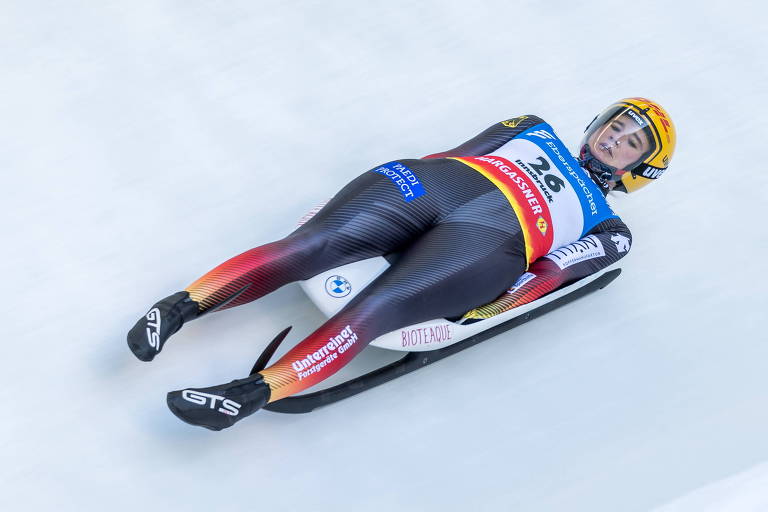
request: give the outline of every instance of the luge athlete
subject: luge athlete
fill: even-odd
[[[532,114],[501,121],[455,149],[417,159],[401,159],[372,168],[349,183],[310,219],[285,238],[257,247],[226,261],[182,290],[156,303],[128,333],[128,346],[139,359],[150,362],[182,324],[205,314],[250,302],[288,283],[309,278],[327,270],[367,258],[386,255],[392,265],[318,329],[272,365],[244,379],[208,388],[192,388],[168,393],[168,406],[182,421],[216,430],[226,428],[270,402],[302,391],[335,373],[376,337],[396,329],[437,318],[486,318],[530,301],[614,263],[627,253],[632,243],[630,231],[609,206],[604,196],[610,191],[632,192],[659,178],[668,165],[675,146],[675,130],[668,114],[657,103],[638,97],[617,101],[596,117],[586,129],[578,159],[571,156],[550,125]],[[504,292],[517,282],[513,292]]]

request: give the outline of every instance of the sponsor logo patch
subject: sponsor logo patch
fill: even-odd
[[[147,323],[146,332],[148,344],[158,352],[160,349],[160,340],[159,333],[161,325],[161,318],[159,308],[154,308],[148,312],[146,316]]]
[[[584,261],[595,258],[605,256],[605,251],[600,239],[593,235],[589,235],[576,242],[567,245],[546,255],[545,257],[556,263],[561,270]]]
[[[639,100],[648,104],[648,108],[643,111],[651,110],[657,115],[664,131],[667,137],[668,143],[671,139],[670,130],[671,124],[665,115],[661,107],[654,103],[650,100],[646,98],[640,97],[634,97],[633,99]]]
[[[301,380],[313,374],[318,372],[337,359],[339,355],[347,351],[355,344],[358,339],[358,335],[353,331],[349,324],[336,335],[329,337],[327,343],[312,353],[308,354],[303,358],[292,362],[291,365],[300,381]]]
[[[397,185],[405,201],[410,202],[426,193],[425,189],[413,171],[406,166],[396,161],[385,164],[371,171],[385,175],[391,179],[394,184]]]
[[[641,176],[651,179],[657,179],[663,174],[666,169],[663,169],[650,166],[646,166],[646,168],[642,171]]]
[[[519,277],[512,287],[507,290],[506,294],[511,294],[515,292],[536,277],[536,274],[530,273],[531,272],[526,272]]]
[[[335,298],[342,298],[350,294],[351,290],[351,285],[347,279],[340,275],[332,275],[325,281],[325,290],[328,295]]]
[[[474,160],[489,164],[497,169],[518,186],[523,195],[524,204],[528,204],[533,215],[537,215],[543,212],[542,207],[537,199],[524,175],[518,174],[518,169],[512,167],[506,163],[508,161],[491,156],[484,156],[480,157],[475,157]]]
[[[205,405],[210,403],[210,409],[215,409],[217,404],[220,402],[220,407],[216,410],[224,414],[232,416],[237,416],[241,407],[241,404],[221,396],[206,393],[194,390],[187,389],[182,391],[182,398],[186,401],[201,405]]]
[[[641,127],[645,127],[646,123],[640,116],[630,109],[629,109],[625,112]]]
[[[502,125],[507,127],[514,128],[518,126],[523,121],[529,117],[527,116],[521,116],[507,120],[501,122]]]
[[[407,347],[425,344],[440,343],[451,340],[453,333],[451,329],[451,324],[443,324],[441,325],[421,328],[407,329],[401,330],[401,347]]]
[[[618,253],[628,252],[630,248],[630,242],[628,237],[618,234],[611,236],[611,239],[616,245]]]
[[[539,217],[536,224],[540,232],[544,235],[546,234],[548,228],[548,224],[544,218],[543,217]]]
[[[525,136],[533,136],[537,137],[541,139],[555,139],[554,135],[547,131],[548,130],[540,129],[542,130],[529,131],[525,133]]]

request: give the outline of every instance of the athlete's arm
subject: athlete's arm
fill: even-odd
[[[627,254],[632,244],[632,236],[626,225],[619,218],[611,218],[599,224],[587,235],[577,241],[562,247],[533,262],[526,273],[522,275],[511,289],[489,304],[475,309],[465,314],[463,319],[481,319],[491,317],[513,308],[533,301],[552,291],[603,269],[619,260]]]
[[[490,127],[471,139],[451,150],[433,154],[423,157],[423,159],[436,158],[442,158],[454,156],[480,156],[488,154],[494,151],[522,132],[535,125],[543,122],[542,118],[532,115],[525,115],[499,122]]]

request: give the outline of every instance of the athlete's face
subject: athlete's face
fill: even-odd
[[[592,153],[598,160],[619,170],[625,169],[638,161],[649,148],[649,141],[646,133],[640,129],[633,119],[626,114],[613,119],[603,127],[597,130],[589,137],[588,142]]]

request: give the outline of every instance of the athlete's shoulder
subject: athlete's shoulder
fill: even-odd
[[[428,155],[422,159],[470,156],[480,156],[489,154],[529,129],[544,122],[540,117],[533,115],[523,115],[503,120],[496,123],[466,142],[450,150]]]
[[[589,230],[588,234],[595,234],[603,232],[621,233],[631,240],[631,232],[629,228],[618,215],[614,213],[613,216],[606,219],[597,224],[591,229]]]

